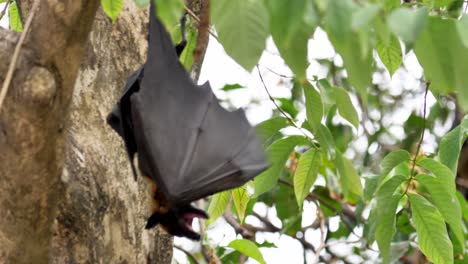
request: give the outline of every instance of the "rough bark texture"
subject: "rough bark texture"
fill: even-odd
[[[144,229],[145,221],[149,215],[149,199],[144,181],[140,177],[136,183],[130,170],[128,159],[121,140],[117,135],[106,123],[106,117],[119,97],[127,77],[143,63],[146,58],[147,38],[147,10],[141,10],[128,0],[116,23],[112,25],[109,19],[99,9],[93,28],[73,94],[72,107],[68,129],[68,144],[65,169],[61,177],[66,193],[59,205],[59,214],[54,228],[53,263],[170,263],[172,255],[172,238],[158,230],[149,232]]]
[[[56,214],[57,201],[61,196],[59,181],[62,171],[65,141],[64,125],[67,115],[70,100],[79,65],[98,4],[96,1],[86,0],[63,1],[43,0],[39,5],[24,47],[5,101],[0,113],[0,205],[2,213],[0,220],[0,263],[47,263],[50,250],[49,246],[51,239],[50,227]],[[0,76],[3,81],[16,40],[13,32],[1,31],[2,44],[5,49],[1,49],[2,65]],[[63,10],[67,10],[66,18]]]
[[[118,97],[127,75],[145,60],[146,44],[146,12],[136,8],[132,1],[125,1],[125,8],[113,26],[100,10],[94,19],[100,1],[84,0],[41,0],[30,32],[16,67],[16,71],[4,104],[0,111],[0,208],[0,263],[170,263],[172,254],[171,237],[159,231],[144,231],[144,221],[148,215],[146,203],[147,199],[145,185],[141,179],[135,182],[130,172],[126,155],[121,142],[105,123],[105,117]],[[0,81],[4,78],[11,55],[18,38],[16,33],[0,30],[0,62]],[[94,26],[87,45],[87,39],[94,20]],[[33,1],[20,1],[27,7]]]

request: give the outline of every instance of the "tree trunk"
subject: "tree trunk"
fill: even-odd
[[[128,75],[144,62],[146,56],[147,22],[147,10],[139,10],[132,1],[126,1],[124,9],[113,26],[100,9],[94,19],[99,2],[90,0],[50,1],[39,0],[40,4],[21,52],[5,102],[0,111],[0,212],[0,263],[170,263],[172,256],[172,238],[160,230],[144,231],[145,221],[149,215],[145,183],[140,179],[134,181],[122,142],[105,122],[107,115],[118,98]],[[0,80],[4,81],[9,62],[18,39],[18,34],[0,29],[0,72]],[[27,6],[22,12],[31,12],[31,1],[20,1]]]
[[[122,141],[106,123],[106,117],[121,94],[126,78],[145,61],[147,44],[147,10],[138,9],[132,1],[127,1],[114,26],[100,9],[97,14],[75,86],[68,128],[66,163],[61,179],[65,193],[59,204],[59,214],[53,228],[53,263],[170,263],[172,255],[172,238],[159,229],[148,231],[143,228],[150,213],[148,192],[143,179],[134,180]]]

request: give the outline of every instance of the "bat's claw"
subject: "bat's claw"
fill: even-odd
[[[168,212],[164,213],[158,212],[153,213],[148,220],[145,228],[149,229],[157,225],[157,224],[161,224],[164,229],[173,236],[186,237],[193,240],[200,240],[200,235],[193,230],[192,225],[194,218],[202,218],[207,219],[208,217],[207,213],[190,205],[177,208],[170,208]]]

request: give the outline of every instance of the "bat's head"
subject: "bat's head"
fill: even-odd
[[[193,240],[200,240],[200,235],[193,230],[192,225],[194,218],[202,218],[207,219],[208,215],[202,210],[196,208],[190,205],[174,208],[170,208],[166,213],[156,212],[152,214],[148,220],[145,228],[149,229],[157,225],[157,224],[161,224],[164,229],[173,236],[186,237]]]

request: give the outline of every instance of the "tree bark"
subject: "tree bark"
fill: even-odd
[[[145,219],[149,216],[145,184],[140,178],[135,182],[131,173],[121,140],[105,123],[106,116],[116,101],[128,74],[144,62],[146,51],[147,10],[138,10],[131,1],[126,1],[124,9],[114,26],[101,11],[95,16],[99,1],[83,0],[42,0],[33,21],[32,27],[18,61],[13,79],[4,104],[0,111],[0,211],[0,263],[170,263],[172,255],[172,238],[160,230],[148,231],[144,230]],[[18,34],[0,29],[0,61],[9,62],[18,38]],[[0,63],[0,79],[3,80],[9,63]],[[27,6],[32,1],[20,1]]]
[[[112,24],[102,11],[98,11],[82,63],[73,94],[72,106],[68,128],[68,143],[65,168],[61,178],[66,193],[59,204],[59,213],[54,228],[53,252],[52,263],[170,263],[172,256],[172,237],[157,229],[149,231],[144,229],[145,223],[150,214],[149,199],[145,181],[139,177],[136,182],[131,172],[128,159],[122,141],[106,123],[106,117],[118,99],[129,74],[145,62],[147,46],[147,10],[138,9],[131,1],[127,1],[115,24]]]

